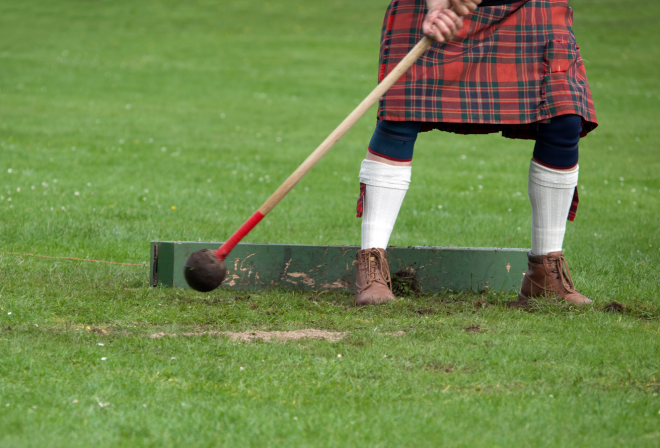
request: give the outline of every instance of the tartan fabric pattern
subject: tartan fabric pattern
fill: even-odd
[[[521,0],[511,4],[480,8],[464,18],[464,26],[451,42],[433,45],[380,100],[377,118],[396,121],[420,121],[425,123],[422,131],[436,129],[463,134],[502,132],[504,137],[535,139],[536,124],[564,114],[575,114],[583,117],[581,137],[597,127],[596,115],[583,63],[572,30],[572,12],[567,0]],[[379,82],[383,79],[423,36],[421,27],[426,11],[426,0],[393,0],[387,10],[382,28],[379,64]]]

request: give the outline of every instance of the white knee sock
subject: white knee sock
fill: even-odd
[[[529,172],[528,193],[532,210],[532,254],[537,255],[544,255],[549,253],[562,251],[562,246],[566,228],[566,223],[578,177],[578,168],[572,171],[557,170],[545,167],[532,160]]]
[[[360,182],[366,184],[366,190],[363,207],[361,249],[378,248],[386,249],[392,231],[402,203],[411,180],[411,166],[393,166],[370,160],[363,160],[359,174]]]

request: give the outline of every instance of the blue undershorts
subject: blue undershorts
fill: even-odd
[[[564,115],[552,118],[549,122],[537,124],[537,136],[533,156],[535,160],[544,165],[553,168],[570,168],[578,164],[578,146],[582,129],[582,118],[577,115]],[[383,158],[394,161],[405,162],[412,160],[415,141],[422,127],[423,122],[386,121],[382,119],[377,125],[369,145],[369,152]]]

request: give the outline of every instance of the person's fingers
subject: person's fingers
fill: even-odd
[[[460,16],[464,16],[474,11],[481,2],[481,0],[452,0],[453,10]]]
[[[444,14],[437,18],[439,19],[436,21],[442,23],[450,30],[454,32],[459,30],[456,29],[456,22],[453,21],[452,18],[445,14]]]
[[[423,23],[422,30],[423,34],[426,35],[430,35],[432,31],[431,29],[432,23],[427,20],[426,19]]]
[[[461,16],[462,11],[464,16],[472,11],[465,5],[469,4],[476,8],[476,5],[473,0],[451,0],[454,5],[454,10],[446,9],[444,11],[436,10],[432,10],[428,12],[423,22],[422,27],[423,33],[436,41],[436,42],[441,43],[451,40],[460,29],[463,23]],[[481,0],[475,0],[478,4]]]
[[[433,10],[428,13],[423,24],[423,33],[439,43],[442,43],[451,38],[451,31],[443,21],[438,21],[438,17],[444,13],[438,10]]]
[[[435,31],[433,28],[433,21],[437,18],[440,13],[440,10],[430,10],[427,14],[424,21],[422,26],[422,30],[425,35],[432,35]]]
[[[453,9],[458,15],[462,16],[466,15],[470,13],[470,10],[465,6],[461,4],[455,4],[453,8]]]
[[[453,22],[458,23],[458,22],[462,18],[453,11],[454,10],[448,9],[444,11],[443,14],[449,17]]]
[[[446,41],[451,40],[458,32],[462,27],[462,19],[456,14],[453,11],[445,10],[434,22],[435,27],[440,31]]]
[[[439,18],[434,21],[434,24],[438,30],[441,35],[447,40],[451,38],[453,34],[452,32],[451,25],[447,23],[444,19],[443,21],[443,16],[440,16]]]
[[[478,6],[481,2],[481,0],[461,0],[464,4],[471,12],[477,9]]]
[[[432,36],[436,42],[440,43],[444,43],[446,41],[443,35],[438,31],[435,35]]]
[[[445,39],[442,34],[441,30],[437,27],[435,23],[431,25],[431,31],[426,35],[431,38],[437,42],[441,43],[445,41]]]
[[[444,43],[446,40],[442,29],[438,27],[438,25],[434,23],[433,28],[433,34],[429,37],[432,37],[436,42],[440,43]],[[443,26],[444,27],[445,26],[441,24],[441,26]]]
[[[444,14],[439,17],[437,21],[443,24],[449,32],[443,34],[445,38],[450,39],[458,32],[458,27],[457,29],[456,23],[452,18],[445,14]],[[443,28],[437,27],[441,29]]]

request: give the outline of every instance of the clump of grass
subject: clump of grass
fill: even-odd
[[[397,296],[410,296],[419,295],[422,291],[420,283],[416,278],[416,272],[413,268],[409,267],[399,271],[391,275],[393,293]]]

